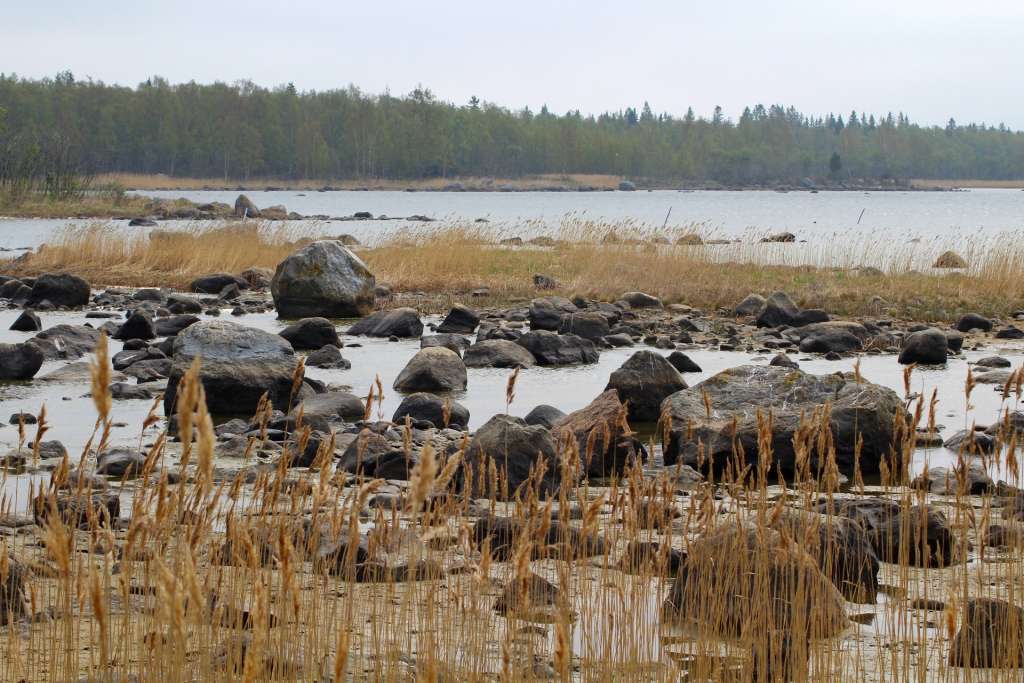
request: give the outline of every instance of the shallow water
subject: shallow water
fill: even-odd
[[[512,405],[505,406],[506,386],[511,370],[468,368],[468,390],[452,395],[471,412],[470,427],[474,429],[499,412],[523,417],[536,405],[546,403],[568,412],[582,408],[605,389],[609,377],[637,348],[603,350],[597,364],[562,368],[533,368],[520,372]],[[61,440],[77,460],[94,429],[96,413],[89,395],[89,382],[59,384],[40,381],[40,377],[67,364],[67,360],[46,363],[32,382],[0,382],[0,450],[17,447],[18,426],[6,424],[8,416],[21,411],[37,414],[45,403],[49,427],[44,438]],[[978,384],[974,389],[969,410],[965,404],[964,387],[969,361],[999,353],[1019,367],[1024,361],[1024,342],[1011,342],[968,351],[939,368],[914,370],[910,390],[929,398],[934,388],[938,396],[937,420],[945,438],[975,422],[983,426],[994,422],[1005,407],[1000,394],[1001,385]],[[307,369],[309,376],[332,385],[350,387],[356,394],[365,396],[378,376],[384,388],[384,399],[373,415],[389,420],[403,397],[390,387],[403,367],[419,348],[419,340],[390,341],[372,338],[343,336],[343,342],[362,345],[343,348],[343,355],[353,363],[350,370]],[[140,427],[152,405],[152,400],[120,400],[114,402],[112,443],[130,445],[153,439],[154,434],[140,435]],[[768,363],[770,355],[735,351],[729,352],[699,348],[685,351],[703,370],[684,375],[690,386],[724,369],[750,363]],[[903,396],[903,369],[891,355],[860,355],[860,372],[865,379],[890,387]],[[797,354],[802,370],[815,374],[854,371],[855,357],[834,361]],[[918,450],[911,468],[916,473],[927,463],[932,467],[956,463],[956,454],[941,447]],[[225,308],[225,319],[277,333],[285,326],[273,313],[253,314],[233,319]],[[0,342],[20,342],[33,335],[8,329],[20,310],[0,310]],[[44,328],[59,324],[103,323],[97,320],[87,321],[83,312],[42,313]],[[25,489],[25,480],[16,476],[1,489],[9,495]],[[120,342],[110,340],[111,356],[122,348]],[[27,426],[27,440],[31,443],[36,427]],[[438,317],[425,317],[425,323],[438,323]],[[347,329],[347,323],[339,322],[339,329]]]

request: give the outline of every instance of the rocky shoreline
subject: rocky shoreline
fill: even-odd
[[[211,273],[192,282],[189,290],[94,288],[67,272],[1,282],[0,297],[21,313],[11,328],[33,336],[0,348],[0,379],[25,383],[92,383],[95,401],[153,401],[148,427],[166,431],[166,436],[144,435],[143,445],[100,444],[71,468],[65,444],[42,439],[46,415],[12,415],[19,432],[35,422],[37,437],[3,457],[9,472],[51,476],[52,485],[31,502],[31,517],[10,517],[24,535],[56,518],[85,538],[97,525],[111,529],[111,548],[126,565],[137,564],[129,540],[153,476],[165,487],[235,486],[263,504],[286,489],[292,497],[286,525],[211,534],[210,567],[255,565],[366,586],[456,582],[503,564],[514,576],[482,592],[494,597],[493,612],[551,626],[564,616],[567,586],[542,568],[566,562],[583,577],[598,563],[650,579],[666,593],[659,621],[731,641],[770,622],[786,637],[769,653],[786,668],[804,666],[818,639],[848,638],[853,613],[877,608],[886,577],[909,568],[948,573],[986,552],[1010,552],[1024,517],[1024,491],[994,476],[982,459],[1014,448],[1024,414],[1005,408],[989,422],[939,439],[962,463],[955,469],[928,468],[911,479],[907,460],[916,447],[935,443],[939,430],[925,398],[912,391],[910,376],[1005,340],[1024,339],[1019,319],[993,320],[971,313],[937,326],[878,315],[839,320],[822,310],[800,308],[784,292],[748,296],[731,310],[704,311],[632,290],[609,302],[550,295],[551,277],[535,275],[536,299],[508,305],[474,306],[473,298],[447,306],[443,318],[424,320],[421,295],[392,291],[340,240],[321,240],[302,246],[271,272]],[[607,353],[635,349],[585,407],[567,412],[552,404],[536,404],[522,419],[508,414],[519,375],[540,367],[569,382]],[[307,368],[350,369],[345,352],[371,340],[420,341],[389,387],[378,384],[365,395],[309,377]],[[1017,641],[964,626],[942,657],[952,666],[1013,666]],[[849,372],[814,374],[800,369],[804,363],[889,356],[906,369],[904,394]],[[506,411],[474,419],[461,397],[479,368],[507,371]],[[974,362],[968,384],[987,384],[1019,397],[1022,374],[1004,357],[993,355]],[[1017,623],[1012,602],[981,596],[966,602],[966,623]],[[697,350],[747,354],[764,359],[726,368],[691,386],[686,377],[702,370],[691,356]],[[446,510],[455,525],[389,544],[374,534],[415,530],[421,510]],[[320,508],[348,494],[354,532],[317,532]],[[542,640],[529,636],[526,653],[492,653],[486,658],[523,672],[566,664],[533,657]],[[995,514],[984,528],[965,528],[953,510],[976,495],[992,503]],[[28,618],[25,583],[48,580],[27,570],[5,599],[12,613]],[[290,323],[277,334],[245,325],[246,316],[275,312]],[[44,326],[45,318],[67,309],[83,312],[89,324]],[[248,661],[253,652],[228,638],[224,657]],[[249,632],[256,616],[228,618],[228,632]],[[382,414],[384,391],[403,396],[393,415]],[[189,451],[209,447],[211,461],[190,464]],[[21,551],[17,562],[40,562],[38,547]],[[912,579],[905,590],[928,594],[926,579]],[[906,603],[908,613],[926,612],[935,605]],[[878,491],[864,489],[863,477],[881,480]],[[794,548],[791,538],[819,538],[823,540]],[[177,511],[186,521],[202,513],[195,507]],[[750,566],[769,583],[749,584]],[[102,334],[117,345],[108,362]],[[45,362],[66,363],[37,377]],[[83,361],[99,346],[97,367]],[[760,489],[760,503],[741,502]]]

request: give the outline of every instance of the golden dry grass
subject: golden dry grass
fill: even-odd
[[[1024,179],[1008,180],[962,179],[914,179],[910,181],[912,187],[920,189],[947,189],[970,188],[1024,189]]]
[[[500,244],[514,233],[508,228],[457,224],[397,232],[358,250],[378,277],[398,291],[420,291],[441,297],[461,295],[485,287],[496,302],[536,297],[532,276],[540,272],[559,281],[558,293],[613,300],[626,291],[640,290],[660,296],[666,303],[681,303],[706,309],[729,308],[751,292],[788,291],[802,306],[824,308],[836,314],[893,314],[917,320],[947,320],[969,309],[991,315],[1010,315],[1024,302],[1024,250],[1014,234],[968,248],[963,254],[970,266],[965,272],[931,270],[928,266],[942,245],[889,244],[883,239],[836,239],[816,245],[744,243],[717,245],[675,246],[657,242],[654,235],[627,224],[610,225],[579,222],[567,224],[545,246]],[[298,227],[272,227],[251,223],[201,224],[179,232],[130,233],[100,224],[66,230],[36,253],[4,267],[5,273],[27,275],[64,269],[103,285],[183,287],[195,277],[212,272],[237,272],[252,267],[272,268],[305,241],[333,232],[329,224]]]
[[[387,483],[331,470],[332,455],[324,448],[310,470],[288,468],[289,450],[254,480],[218,476],[213,432],[196,365],[182,378],[177,414],[185,430],[195,425],[197,441],[173,446],[163,433],[147,435],[152,446],[135,482],[122,482],[122,523],[101,514],[59,514],[57,503],[94,496],[89,484],[71,477],[66,457],[32,503],[38,522],[4,542],[0,558],[5,647],[0,648],[0,677],[12,681],[138,681],[169,683],[204,681],[599,681],[866,681],[1019,681],[1022,623],[1012,615],[996,617],[978,638],[992,637],[990,669],[966,670],[949,662],[971,599],[987,598],[1015,604],[1024,575],[1022,547],[951,553],[952,564],[913,566],[911,555],[933,551],[912,508],[924,502],[944,512],[951,534],[936,550],[976,547],[1001,517],[995,495],[968,496],[963,481],[941,499],[910,488],[904,474],[896,471],[869,494],[894,500],[904,527],[899,537],[875,537],[896,553],[879,567],[870,554],[846,554],[851,546],[830,540],[830,516],[798,512],[840,505],[828,420],[803,422],[796,461],[808,462],[815,444],[824,444],[826,467],[819,479],[802,467],[787,485],[769,473],[769,423],[761,423],[759,465],[746,476],[677,492],[669,468],[652,477],[632,466],[608,482],[571,484],[588,458],[571,438],[558,449],[563,485],[549,498],[527,482],[515,500],[472,499],[452,476],[466,445],[440,464],[424,445],[406,486],[405,504],[369,505]],[[845,602],[829,577],[875,568],[884,598],[852,593]],[[102,441],[110,421],[102,342],[93,374],[98,419],[94,437]],[[477,535],[473,526],[487,512],[508,518],[514,533]],[[668,549],[682,553],[680,580],[673,579]],[[500,473],[493,467],[479,476],[501,489]],[[913,439],[902,443],[893,462],[909,457]],[[1015,458],[1016,442],[1010,439],[1006,464]],[[171,468],[184,474],[180,484],[168,478]],[[413,456],[412,436],[406,433],[407,457]]]

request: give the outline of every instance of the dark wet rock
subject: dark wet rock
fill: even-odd
[[[534,407],[523,419],[529,425],[537,425],[542,426],[548,429],[552,429],[557,422],[565,417],[565,413],[557,408],[549,405],[542,404]]]
[[[132,294],[132,300],[136,301],[162,303],[166,299],[166,295],[161,290],[153,288],[141,288]]]
[[[647,456],[646,450],[640,442],[632,436],[624,420],[625,407],[619,399],[615,389],[609,389],[593,400],[588,406],[567,415],[556,422],[551,431],[558,444],[568,448],[567,442],[574,440],[579,452],[585,472],[588,477],[606,477],[623,474],[632,462],[643,462]]]
[[[129,448],[116,447],[104,450],[97,456],[96,473],[100,475],[115,477],[134,477],[141,474],[146,460],[145,455],[136,450]]]
[[[250,415],[254,413],[261,397],[265,392],[274,407],[284,410],[288,408],[298,361],[290,344],[278,335],[222,320],[211,320],[192,325],[178,335],[173,346],[173,361],[164,403],[166,415],[174,413],[177,385],[196,357],[201,357],[200,378],[205,391],[207,406],[212,414],[231,414]]]
[[[1008,339],[1015,340],[1024,339],[1024,330],[1013,326],[1009,326],[999,329],[994,335],[996,339]]]
[[[457,429],[464,429],[469,425],[470,414],[469,410],[458,402],[440,397],[434,394],[423,392],[406,395],[392,417],[392,422],[403,425],[407,416],[414,422],[425,421],[430,423],[437,428],[449,427]]]
[[[775,292],[768,297],[764,306],[757,318],[756,323],[758,327],[775,327],[784,326],[799,327],[821,322],[826,322],[830,319],[827,313],[818,309],[811,309],[801,310],[785,292]]]
[[[784,353],[780,353],[775,355],[769,363],[770,366],[775,367],[780,367],[794,369],[800,368],[799,367],[798,363]]]
[[[326,369],[351,369],[351,363],[342,356],[339,347],[333,344],[327,344],[317,350],[312,352],[306,356],[306,366]]]
[[[967,262],[959,255],[952,251],[946,251],[939,256],[934,263],[932,267],[939,269],[962,269],[967,268]]]
[[[235,200],[233,210],[233,216],[240,218],[260,218],[260,212],[256,204],[244,194],[240,194]]]
[[[928,491],[932,493],[944,495],[955,495],[962,489],[965,495],[982,495],[995,489],[995,485],[982,465],[975,463],[971,463],[962,468],[954,466],[953,468],[939,467],[929,468],[927,472],[919,475],[910,483],[911,488]]]
[[[641,292],[626,292],[620,298],[620,300],[628,303],[630,307],[634,309],[655,308],[662,308],[662,303],[659,298],[649,294]]]
[[[660,417],[662,401],[672,394],[688,386],[671,362],[662,355],[646,350],[636,351],[622,366],[611,374],[606,390],[612,389],[616,391],[620,400],[628,403],[628,414],[630,419],[643,422],[654,422]]]
[[[467,378],[466,366],[458,354],[444,347],[428,347],[417,352],[399,374],[392,388],[403,393],[424,392],[448,392],[466,390]]]
[[[766,305],[766,300],[763,296],[753,293],[746,297],[734,307],[734,314],[743,317],[751,317],[759,315]]]
[[[123,325],[121,325],[114,337],[120,340],[140,339],[145,340],[153,339],[157,336],[152,319],[145,312],[137,311],[130,316]]]
[[[467,483],[475,497],[486,497],[489,493],[489,486],[494,485],[497,499],[511,499],[515,493],[529,478],[531,470],[539,461],[543,461],[546,469],[539,483],[540,496],[554,494],[561,484],[562,469],[559,464],[554,439],[545,427],[528,425],[520,418],[500,414],[493,417],[477,430],[468,447],[464,463],[471,468],[472,480]],[[491,460],[497,469],[500,482],[486,482]]]
[[[297,318],[319,316],[330,318],[339,318],[365,315],[371,311],[374,303],[375,278],[365,264],[353,253],[337,240],[320,240],[305,246],[288,257],[277,266],[271,285],[271,291],[277,311],[282,318]]]
[[[1024,529],[1016,525],[1012,526],[997,524],[990,524],[984,536],[984,544],[989,547],[1002,548],[1011,548],[1024,547]]]
[[[31,288],[26,286],[24,283],[16,279],[11,279],[0,285],[0,298],[11,300],[18,298],[23,298],[27,300],[27,295],[31,293]],[[19,297],[20,294],[24,294],[24,297]]]
[[[137,384],[130,384],[122,382],[116,382],[111,384],[109,388],[113,400],[152,400],[158,395],[162,393],[161,389],[156,387],[150,387],[147,383]]]
[[[400,443],[393,443],[383,436],[368,429],[363,429],[346,447],[337,461],[337,469],[351,473],[359,473],[367,477],[407,480],[416,463],[411,453],[407,454]]]
[[[996,447],[996,441],[995,436],[979,429],[968,429],[959,431],[945,441],[943,446],[949,450],[971,454],[992,453]]]
[[[497,339],[491,339],[478,342],[469,347],[466,351],[463,358],[467,367],[479,368],[483,367],[504,368],[529,368],[534,366],[536,362],[532,354],[521,345],[512,341]]]
[[[775,523],[775,528],[786,532],[799,543],[802,549],[814,558],[819,567],[839,590],[843,597],[852,602],[863,604],[875,604],[877,600],[879,561],[870,536],[859,522],[844,517],[806,513],[788,508]]]
[[[37,305],[45,301],[55,306],[65,306],[71,308],[88,305],[91,291],[90,286],[84,279],[67,273],[46,273],[35,279],[28,300],[28,305]]]
[[[180,333],[192,325],[199,322],[200,318],[194,315],[174,315],[169,317],[160,318],[155,321],[155,330],[158,337],[171,337]]]
[[[0,344],[0,380],[25,380],[33,378],[41,367],[45,359],[43,351],[35,343],[22,343],[18,344]]]
[[[22,412],[13,413],[8,420],[8,424],[15,425],[19,424],[32,425],[37,423],[37,419],[34,414],[22,411]]]
[[[1011,367],[1011,361],[1001,356],[989,356],[975,361],[974,365],[983,368],[1007,368]]]
[[[172,293],[168,295],[166,303],[169,311],[175,315],[188,314],[197,314],[202,312],[202,305],[200,301],[193,297],[183,294]]]
[[[562,316],[558,330],[559,334],[573,334],[596,343],[610,333],[610,327],[606,317],[600,313],[594,312],[582,312],[580,313],[567,313]]]
[[[862,324],[845,321],[829,321],[806,325],[793,330],[792,335],[799,340],[799,351],[806,353],[847,353],[862,350],[864,343],[872,336]]]
[[[73,529],[89,529],[94,525],[98,527],[109,527],[118,520],[120,512],[120,497],[115,493],[93,493],[87,487],[85,491],[80,492],[76,490],[62,491],[52,495],[41,494],[32,500],[33,517],[39,526],[45,526],[54,513],[66,525]]]
[[[543,366],[555,366],[596,363],[599,356],[598,352],[593,342],[574,335],[560,335],[544,330],[535,330],[522,335],[516,342],[532,354],[536,360],[537,364]]]
[[[978,330],[986,332],[991,330],[993,326],[992,321],[976,313],[968,313],[958,319],[955,325],[955,329],[961,332],[970,332],[974,330]]]
[[[991,598],[972,598],[967,601],[960,626],[950,645],[949,664],[954,667],[1001,669],[1024,667],[1024,609],[1004,601]]]
[[[42,330],[42,324],[38,315],[34,312],[30,310],[24,310],[14,322],[9,329],[13,331],[28,332],[36,332]]]
[[[0,625],[7,625],[13,622],[29,616],[31,605],[28,599],[28,586],[32,573],[24,564],[8,556],[3,558],[2,565],[4,570],[0,580]]]
[[[235,301],[241,297],[242,292],[239,286],[236,283],[232,283],[225,286],[218,294],[218,299],[223,302],[230,302]]]
[[[480,519],[474,523],[470,536],[476,548],[482,552],[486,548],[494,561],[505,562],[511,560],[521,538],[528,538],[532,541],[530,551],[530,559],[548,558],[568,561],[607,554],[608,548],[605,540],[596,534],[584,535],[576,527],[553,520],[546,525],[546,531],[531,522],[515,518],[491,515]]]
[[[627,333],[616,333],[614,334],[610,334],[603,339],[604,343],[613,348],[631,347],[635,344],[634,340]]]
[[[560,607],[565,603],[566,599],[555,585],[532,572],[522,578],[513,577],[506,585],[494,603],[493,608],[498,614],[527,621],[550,623],[557,621]]]
[[[930,506],[914,506],[905,508],[893,501],[881,498],[839,499],[832,503],[834,513],[860,522],[871,538],[879,559],[885,562],[921,567],[945,567],[950,565],[959,553],[959,545],[944,513]],[[828,511],[830,503],[819,503],[819,511]]]
[[[698,373],[702,372],[700,366],[684,353],[680,351],[672,351],[667,357],[668,362],[680,373]]]
[[[224,290],[228,286],[233,285],[241,289],[249,289],[249,283],[241,277],[227,273],[212,273],[195,279],[190,283],[188,288],[190,292],[209,294],[218,294]]]
[[[773,467],[781,468],[784,473],[793,473],[796,455],[793,440],[803,420],[818,422],[814,415],[828,401],[831,405],[829,420],[838,468],[845,473],[853,472],[857,435],[863,439],[859,465],[863,472],[877,472],[881,461],[899,443],[895,420],[904,407],[900,398],[890,389],[864,381],[860,383],[837,374],[817,376],[784,367],[747,365],[723,371],[696,385],[669,396],[662,406],[671,419],[669,440],[665,452],[665,464],[674,464],[680,457],[685,464],[697,467],[699,450],[703,452],[706,464],[719,468],[735,460],[734,445],[742,447],[746,462],[752,465],[758,461],[758,411],[772,418]],[[811,444],[810,462],[811,472],[817,471],[821,453]],[[705,394],[711,405],[711,416],[705,403]]]
[[[898,359],[899,364],[930,364],[934,365],[946,363],[948,346],[947,336],[940,330],[932,328],[911,333],[905,340]]]
[[[465,305],[457,303],[452,308],[442,322],[437,328],[437,333],[451,333],[472,334],[476,329],[480,322],[480,317],[477,312]]]
[[[538,298],[531,301],[528,312],[528,318],[531,330],[540,330],[557,331],[561,323],[562,315],[566,313],[576,313],[579,309],[570,301],[563,297],[552,296],[544,298]]]
[[[363,419],[365,412],[365,406],[362,399],[347,391],[333,391],[302,398],[292,410],[296,415],[300,407],[307,418],[321,418],[332,422],[339,420],[347,422],[353,422]]]
[[[633,540],[628,543],[619,559],[618,568],[625,573],[663,577],[673,577],[677,575],[680,568],[687,558],[685,553],[666,544],[655,541],[643,541]]]
[[[135,362],[124,370],[125,375],[135,378],[139,384],[157,381],[168,378],[171,372],[172,362],[169,358],[154,358],[156,359],[143,360]]]
[[[295,350],[316,350],[328,345],[340,347],[341,342],[334,326],[329,320],[319,317],[302,319],[288,326],[278,334],[288,341]]]
[[[421,348],[426,348],[434,346],[441,346],[449,349],[461,355],[470,347],[471,343],[469,339],[461,335],[457,334],[446,333],[424,336],[420,338],[420,344]]]
[[[60,324],[37,333],[30,342],[42,351],[46,360],[71,360],[80,358],[94,351],[100,337],[100,331],[88,326]]]
[[[779,632],[794,644],[833,637],[845,630],[849,623],[845,613],[843,597],[817,566],[817,562],[797,544],[787,540],[776,531],[739,528],[734,523],[727,523],[690,543],[685,562],[681,565],[661,615],[664,621],[683,624],[696,631],[695,637],[702,639],[735,639],[751,633]]]
[[[404,307],[383,311],[379,311],[355,323],[348,330],[346,334],[356,336],[363,335],[367,336],[378,337],[419,338],[423,332],[423,325],[418,313],[415,309]]]

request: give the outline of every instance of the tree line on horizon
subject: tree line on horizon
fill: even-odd
[[[323,91],[300,91],[290,84],[268,89],[251,83],[175,84],[156,76],[132,88],[76,78],[68,71],[49,79],[27,79],[0,73],[0,163],[10,167],[36,155],[66,164],[71,160],[90,173],[125,172],[211,178],[421,178],[467,176],[515,177],[534,174],[608,174],[665,181],[746,184],[816,180],[939,178],[1015,179],[1024,177],[1024,133],[985,124],[921,126],[902,113],[811,116],[781,105],[748,107],[733,121],[717,106],[711,116],[656,114],[649,105],[596,115],[510,109],[473,98],[463,106],[443,101],[422,86],[405,96],[365,94],[355,87]]]

